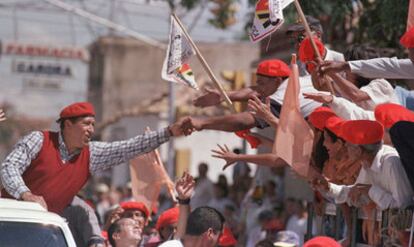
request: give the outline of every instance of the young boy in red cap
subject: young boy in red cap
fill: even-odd
[[[89,177],[100,171],[107,169],[122,163],[138,155],[151,151],[174,136],[182,135],[180,123],[176,123],[164,129],[147,133],[127,140],[109,143],[91,141],[94,132],[95,120],[95,111],[93,105],[87,102],[78,102],[65,107],[61,112],[57,121],[60,125],[60,131],[56,132],[48,131],[35,131],[22,138],[4,161],[0,169],[0,177],[4,187],[1,193],[2,197],[14,198],[29,201],[37,202],[50,211],[55,213],[62,214],[66,207],[70,204],[74,197],[86,183]]]

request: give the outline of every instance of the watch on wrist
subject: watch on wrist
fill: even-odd
[[[177,198],[178,204],[183,205],[189,205],[190,201],[190,198],[184,199]]]

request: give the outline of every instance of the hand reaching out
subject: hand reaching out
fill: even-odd
[[[248,102],[248,106],[251,111],[252,114],[264,120],[270,124],[272,125],[274,124],[278,124],[278,118],[273,115],[271,111],[270,104],[270,98],[268,97],[266,98],[266,102],[262,103],[258,97],[254,95]]]
[[[204,95],[200,96],[193,101],[193,105],[199,107],[205,107],[217,105],[221,103],[221,101],[223,101],[222,97],[219,91],[215,89],[212,89],[206,88],[204,89],[205,93]]]
[[[321,93],[303,93],[304,98],[313,100],[321,103],[326,104],[332,103],[333,99],[333,96],[331,94]]]
[[[194,179],[193,178],[188,172],[184,172],[181,178],[177,180],[176,184],[175,185],[176,191],[180,200],[185,200],[191,198],[192,195],[194,191],[195,183]]]
[[[237,161],[237,154],[229,150],[229,148],[225,144],[224,147],[223,147],[218,144],[217,145],[219,148],[219,150],[211,150],[214,154],[211,156],[213,157],[222,159],[226,161],[226,163],[223,168],[222,170],[224,170],[228,167],[233,164]]]

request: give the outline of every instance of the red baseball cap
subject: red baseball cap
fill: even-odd
[[[78,102],[67,106],[60,112],[60,119],[66,118],[77,117],[86,116],[90,115],[91,116],[95,116],[95,112],[94,108],[92,104],[88,102]]]
[[[336,135],[336,136],[341,137],[342,133],[341,132],[341,128],[343,124],[345,121],[341,118],[336,116],[332,116],[326,120],[325,128],[326,128]]]
[[[326,122],[328,119],[336,115],[330,108],[321,106],[321,107],[316,108],[309,116],[308,119],[311,124],[316,128],[320,130],[322,130],[325,128]]]
[[[349,120],[351,121],[346,121],[342,124],[340,132],[343,139],[348,142],[353,144],[360,145],[374,144],[379,142],[382,140],[384,133],[384,129],[381,123],[376,121],[366,120]]]
[[[316,54],[315,54],[309,37],[307,37],[300,43],[299,52],[299,57],[300,61],[305,62],[314,61],[316,58]],[[317,37],[313,37],[313,39],[317,47],[319,52],[322,57],[325,55],[326,50],[323,44]]]
[[[258,65],[256,73],[259,75],[270,77],[289,77],[291,72],[290,69],[287,64],[282,61],[277,59],[272,59],[274,60],[267,60],[263,61]]]
[[[414,112],[409,110],[401,105],[389,103],[385,103],[387,104],[382,104],[377,106],[375,109],[375,117],[377,121],[378,121],[387,129],[391,128],[394,124],[400,121],[405,121],[414,122]]]
[[[175,208],[171,208],[163,212],[159,217],[156,224],[156,228],[158,231],[163,227],[177,223],[179,218],[179,211],[178,207],[173,207]]]
[[[138,210],[144,213],[147,218],[149,217],[149,211],[145,204],[141,202],[131,201],[126,201],[128,202],[124,202],[120,203],[121,208],[123,208],[125,210]]]
[[[220,236],[219,241],[219,246],[232,246],[237,244],[237,240],[234,237],[229,227],[224,227],[223,234]]]
[[[304,244],[303,247],[341,247],[341,246],[338,242],[333,239],[329,237],[324,236],[320,236],[311,239]]]
[[[404,33],[404,34],[400,39],[400,41],[401,45],[402,45],[408,49],[409,48],[414,48],[414,27],[412,27]]]

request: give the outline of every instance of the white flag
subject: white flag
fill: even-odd
[[[287,7],[294,0],[259,0],[256,5],[255,14],[253,24],[251,31],[250,36],[251,41],[256,42],[266,37],[281,27],[284,22],[283,9]]]
[[[169,41],[166,56],[164,61],[161,75],[164,80],[171,81],[179,83],[183,83],[189,86],[198,90],[198,87],[196,83],[191,69],[188,64],[188,61],[191,56],[196,54],[192,48],[190,43],[185,36],[183,31],[174,18],[171,15],[171,23]]]

